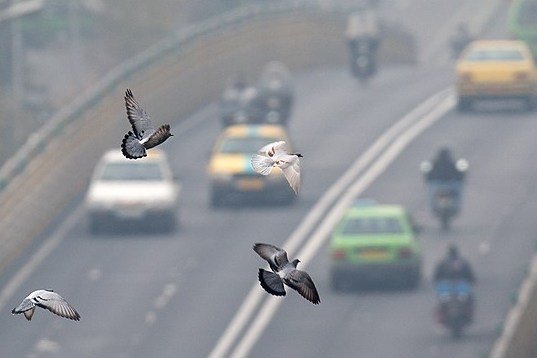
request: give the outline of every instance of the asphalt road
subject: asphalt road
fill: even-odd
[[[296,148],[305,153],[303,190],[297,204],[287,207],[249,207],[216,211],[209,207],[206,167],[210,148],[220,129],[214,105],[200,111],[183,132],[163,145],[184,187],[181,208],[181,230],[171,235],[136,234],[93,237],[86,232],[84,217],[76,212],[66,214],[59,225],[67,228],[64,239],[20,286],[2,309],[6,314],[0,326],[0,357],[204,357],[211,351],[235,313],[255,280],[261,261],[250,248],[253,242],[261,241],[282,244],[325,191],[370,144],[391,125],[432,94],[452,83],[451,66],[430,63],[416,67],[383,69],[368,88],[351,79],[346,69],[325,69],[295,75],[298,97],[290,132]],[[475,357],[488,352],[534,248],[536,223],[532,219],[537,205],[527,198],[533,192],[537,169],[531,161],[535,154],[534,141],[537,125],[531,112],[501,110],[510,106],[487,106],[472,114],[449,113],[408,147],[397,160],[363,195],[379,201],[404,204],[425,228],[421,237],[424,247],[426,279],[415,291],[382,290],[334,294],[329,289],[326,247],[322,247],[307,268],[320,290],[322,303],[316,308],[293,293],[288,296],[253,349],[252,356],[345,357]],[[475,266],[479,280],[476,322],[462,341],[454,343],[434,325],[432,314],[434,294],[427,277],[449,240],[456,240]],[[425,192],[418,169],[419,162],[430,157],[437,147],[446,142],[471,162],[463,215],[455,222],[453,234],[439,236],[436,223],[427,211]],[[21,317],[9,317],[8,311],[29,292],[38,288],[53,288],[67,298],[81,313],[83,319],[77,323],[50,316],[48,312],[38,311],[30,324]],[[31,255],[31,251],[0,280],[0,293]]]

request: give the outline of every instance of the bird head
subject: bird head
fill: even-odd
[[[296,268],[298,264],[298,263],[302,262],[298,259],[294,259],[292,262],[293,266]]]

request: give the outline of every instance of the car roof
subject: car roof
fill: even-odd
[[[114,150],[109,150],[103,155],[102,160],[106,162],[133,162],[133,159],[128,159],[123,155],[119,149],[112,149]],[[147,156],[143,158],[136,160],[151,161],[161,161],[166,160],[166,156],[165,152],[159,149],[152,149],[147,152]]]
[[[276,138],[280,138],[287,137],[287,133],[283,126],[279,125],[266,124],[252,125],[241,124],[239,125],[233,125],[226,128],[222,134],[223,136],[228,137],[259,137]]]
[[[399,205],[392,204],[364,205],[358,204],[351,207],[347,212],[345,216],[348,217],[375,217],[396,216],[400,216],[405,215],[406,211],[403,206]]]
[[[527,44],[522,41],[516,40],[477,40],[472,42],[469,46],[469,48],[474,49],[512,49],[527,50],[528,48]]]

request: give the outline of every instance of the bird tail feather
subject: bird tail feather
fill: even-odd
[[[137,159],[147,156],[145,147],[143,146],[133,133],[129,131],[124,137],[122,141],[121,149],[124,156],[129,159]]]
[[[265,270],[260,268],[258,275],[259,281],[262,287],[269,293],[273,295],[280,296],[285,296],[286,292],[284,288],[283,282],[280,277],[276,274]]]
[[[269,175],[272,169],[273,164],[273,160],[271,158],[257,154],[253,154],[251,161],[252,167],[257,173],[264,175]]]

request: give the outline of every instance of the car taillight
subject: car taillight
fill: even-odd
[[[472,82],[472,77],[470,73],[461,73],[459,77],[461,82]]]
[[[529,76],[530,75],[526,72],[516,72],[514,75],[515,80],[521,81],[528,80]]]
[[[344,260],[346,257],[346,252],[342,250],[334,250],[333,252],[332,250],[331,256],[333,260]]]
[[[398,257],[402,259],[408,259],[412,257],[413,255],[413,250],[410,248],[405,247],[403,248],[399,248],[398,253]]]

